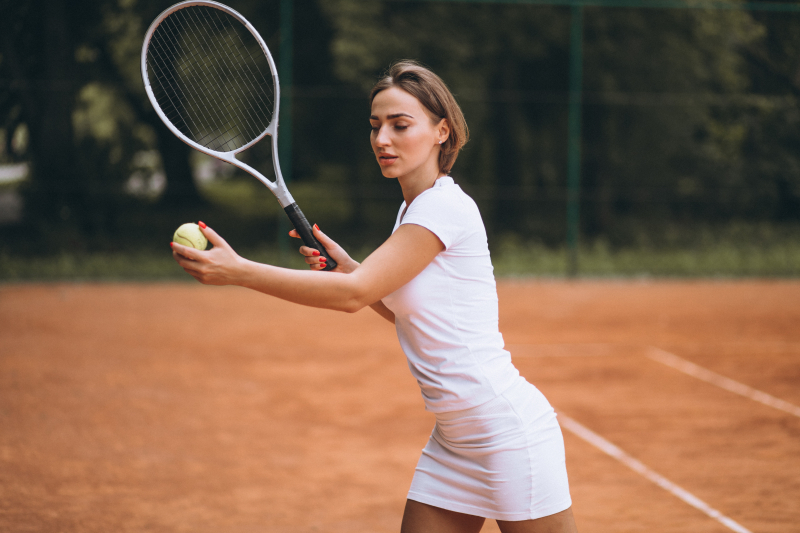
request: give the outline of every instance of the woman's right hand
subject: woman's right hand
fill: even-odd
[[[317,240],[325,249],[332,259],[336,261],[337,265],[331,272],[349,273],[355,270],[360,264],[352,259],[344,249],[322,232],[315,223],[312,229],[313,235]],[[321,270],[325,268],[325,259],[318,251],[305,245],[300,247],[299,251],[305,258],[305,262],[309,265],[312,270]],[[301,238],[296,230],[292,229],[289,233],[290,237]]]

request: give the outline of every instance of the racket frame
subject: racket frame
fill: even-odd
[[[188,0],[174,5],[163,11],[151,24],[146,33],[142,48],[141,61],[141,71],[147,95],[157,114],[172,133],[192,148],[242,169],[258,179],[274,194],[284,211],[290,219],[300,237],[306,246],[318,250],[323,257],[327,259],[323,270],[333,270],[338,264],[332,259],[325,248],[315,238],[310,224],[289,192],[282,175],[279,164],[277,139],[280,97],[280,87],[276,65],[268,47],[260,35],[244,16],[226,5],[210,0]],[[217,9],[233,17],[243,24],[256,40],[267,58],[273,80],[274,94],[273,110],[270,123],[261,134],[246,144],[234,150],[223,152],[212,150],[188,138],[168,119],[158,103],[150,83],[147,67],[147,52],[154,32],[167,17],[179,10],[194,6],[202,6]],[[261,140],[266,135],[270,135],[275,182],[271,181],[254,168],[239,160],[235,156]]]
[[[240,168],[257,178],[273,193],[284,210],[295,203],[285,184],[280,168],[277,142],[280,95],[280,88],[276,65],[269,50],[261,36],[244,16],[226,5],[210,0],[188,0],[174,5],[165,10],[155,19],[146,32],[142,48],[141,61],[141,71],[147,95],[157,114],[173,134],[194,149]],[[257,41],[268,60],[273,81],[275,95],[271,120],[266,129],[252,141],[234,150],[223,152],[212,150],[188,138],[168,119],[158,103],[150,83],[147,67],[147,52],[153,34],[160,24],[170,15],[181,9],[194,6],[202,6],[214,8],[224,12],[239,20]],[[271,142],[273,166],[276,178],[274,183],[257,170],[236,158],[236,154],[246,150],[262,139],[267,135],[271,136]]]

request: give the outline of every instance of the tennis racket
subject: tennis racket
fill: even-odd
[[[174,5],[160,14],[149,27],[144,40],[141,58],[142,77],[148,97],[160,118],[175,135],[194,149],[236,166],[257,178],[275,195],[306,246],[317,249],[327,260],[326,271],[335,268],[337,264],[314,237],[310,224],[287,189],[280,170],[277,141],[280,92],[278,76],[274,61],[266,44],[252,25],[240,13],[215,1],[189,0]],[[266,136],[270,136],[275,177],[273,182],[245,163],[237,159],[236,155],[252,146]]]

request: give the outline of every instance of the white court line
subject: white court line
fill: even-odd
[[[569,417],[559,413],[558,418],[560,425],[580,438],[614,458],[686,503],[699,510],[711,518],[721,523],[730,529],[738,533],[752,533],[752,532],[710,506],[689,492],[665,478],[629,455],[616,446]]]
[[[750,399],[799,417],[800,417],[800,407],[748,386],[697,365],[659,348],[649,347],[647,357],[689,375]]]

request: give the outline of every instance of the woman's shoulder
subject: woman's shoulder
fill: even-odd
[[[485,235],[485,231],[480,213],[475,202],[454,183],[450,177],[449,183],[435,186],[425,191],[413,200],[402,219],[402,224],[415,224],[425,227],[437,235],[447,249],[456,244],[463,242],[471,236]]]
[[[434,210],[435,213],[452,212],[461,212],[464,214],[476,208],[475,202],[454,181],[451,177],[447,176],[439,178],[434,186],[424,191],[416,198],[412,202],[408,209],[409,213],[413,208],[414,211],[423,210],[427,211]]]

